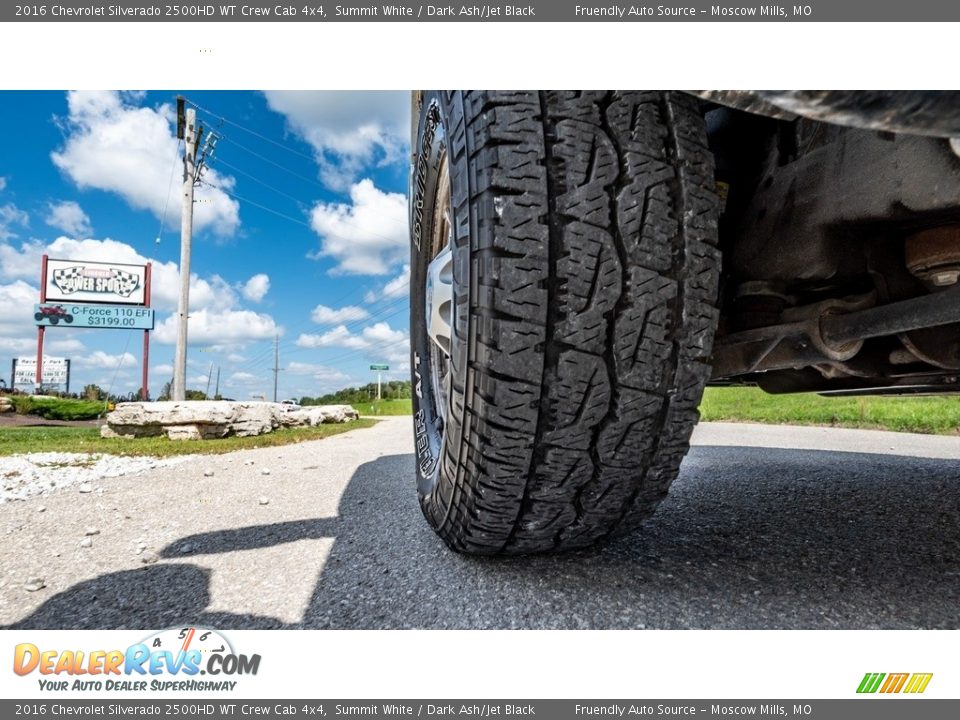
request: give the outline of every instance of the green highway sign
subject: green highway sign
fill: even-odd
[[[383,371],[387,371],[390,369],[388,364],[370,364],[370,370]]]

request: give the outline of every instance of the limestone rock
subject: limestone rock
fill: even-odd
[[[278,427],[314,426],[326,422],[346,422],[358,418],[357,411],[347,405],[318,406],[292,410],[281,403],[221,401],[183,401],[119,403],[106,417],[106,424],[101,427],[101,437],[147,437],[164,435],[171,439],[203,439],[233,436],[254,436],[269,432]]]

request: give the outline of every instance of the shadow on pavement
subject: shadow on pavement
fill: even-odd
[[[449,552],[423,522],[413,489],[413,455],[384,456],[357,469],[342,497],[338,517],[235,528],[181,538],[163,550],[162,557],[184,559],[179,549],[188,542],[199,555],[267,547],[309,538],[332,537],[334,543],[299,628],[958,628],[960,618],[960,462],[886,455],[763,448],[697,446],[691,451],[669,498],[641,532],[591,550],[560,555],[505,559],[468,557]],[[210,597],[208,572],[182,562],[102,576],[57,595],[14,627],[160,627],[189,621],[225,629],[282,626],[272,618],[204,613]]]

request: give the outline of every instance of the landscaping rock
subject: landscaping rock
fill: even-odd
[[[252,436],[268,433],[279,427],[313,426],[328,422],[347,422],[358,418],[358,412],[348,405],[319,406],[292,410],[280,403],[221,401],[182,401],[120,403],[106,418],[106,423],[101,429],[101,437],[152,437],[164,435],[171,439],[199,439]]]
[[[359,413],[350,405],[329,405],[327,406],[313,406],[305,407],[295,410],[288,410],[281,417],[281,424],[286,427],[297,426],[314,426],[326,423],[342,423],[358,419]]]

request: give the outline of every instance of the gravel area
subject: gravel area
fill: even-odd
[[[50,452],[0,457],[0,479],[2,486],[0,493],[0,504],[40,496],[46,496],[53,492],[79,486],[80,492],[91,492],[93,484],[103,479],[121,477],[159,468],[167,468],[189,461],[189,456],[159,459],[147,457],[125,457],[102,454]]]

